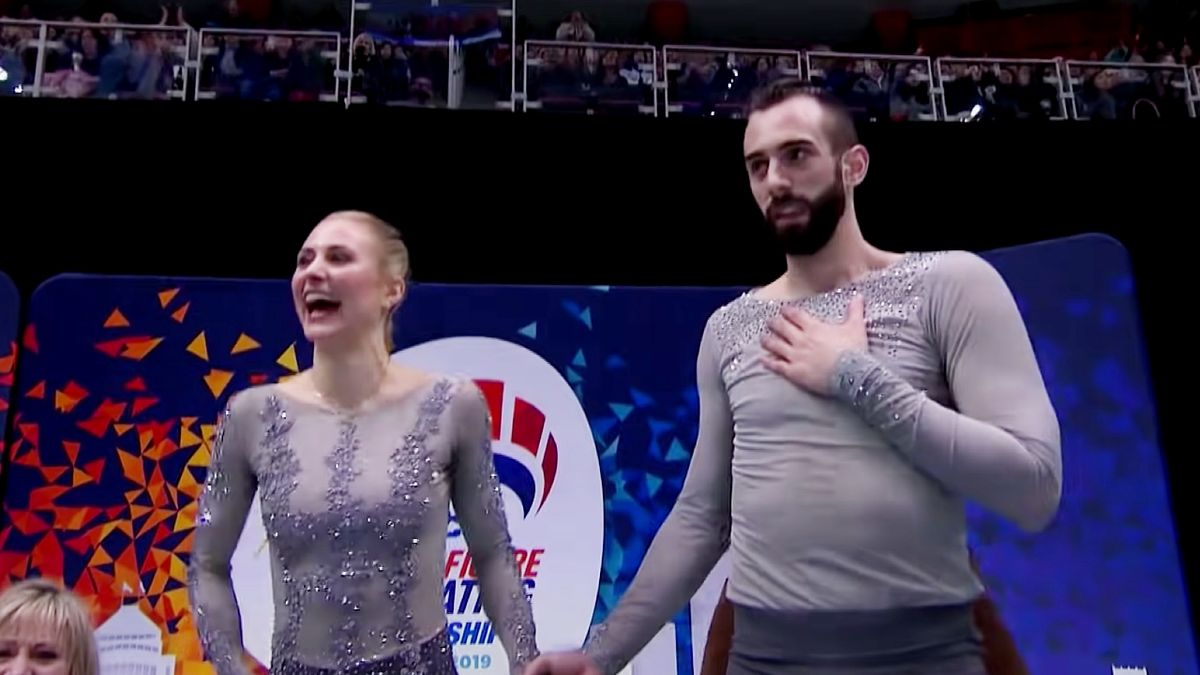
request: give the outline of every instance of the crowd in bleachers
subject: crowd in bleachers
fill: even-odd
[[[160,98],[170,96],[173,91],[182,92],[186,58],[187,30],[121,25],[113,14],[104,14],[96,24],[87,24],[81,19],[46,26],[48,46],[42,57],[40,95],[76,98],[90,97],[115,98]],[[0,26],[0,67],[6,73],[0,86],[5,93],[18,93],[33,86],[39,69],[37,42],[42,28],[36,24],[9,24]]]
[[[1084,60],[999,58],[931,58],[920,53],[904,55],[838,53],[819,47],[802,51],[632,45],[597,42],[597,31],[581,12],[573,12],[545,30],[545,40],[515,41],[513,20],[501,18],[500,4],[475,6],[374,3],[374,9],[358,12],[353,41],[342,31],[265,30],[233,0],[223,0],[198,26],[175,5],[163,5],[157,25],[120,24],[113,13],[102,14],[94,24],[74,16],[70,21],[39,23],[28,6],[21,6],[0,29],[0,94],[118,98],[233,98],[272,101],[352,101],[389,105],[450,105],[456,77],[467,80],[467,98],[517,109],[707,116],[738,116],[752,89],[776,77],[801,75],[837,94],[864,120],[1097,119],[1195,116],[1200,108],[1200,70],[1192,48],[1200,14],[1193,0],[1174,4],[1177,15],[1158,16],[1155,25],[1101,55],[1097,50]]]

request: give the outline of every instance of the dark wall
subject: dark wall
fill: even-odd
[[[4,133],[0,265],[28,295],[42,280],[61,271],[282,278],[290,274],[294,252],[310,226],[329,210],[354,207],[374,211],[402,227],[413,249],[415,280],[449,282],[721,285],[763,283],[782,269],[750,198],[740,160],[740,125],[713,120],[620,119],[465,112],[255,106],[6,100],[0,102]],[[863,228],[874,243],[891,249],[988,249],[1084,232],[1106,232],[1126,244],[1133,258],[1177,514],[1200,504],[1186,478],[1195,448],[1187,420],[1195,345],[1183,322],[1191,319],[1195,248],[1185,243],[1200,220],[1195,161],[1200,155],[1200,124],[1095,125],[1075,122],[1047,125],[904,124],[863,129],[872,157],[870,174],[858,197]],[[1180,540],[1190,568],[1200,561],[1200,529],[1179,518]]]

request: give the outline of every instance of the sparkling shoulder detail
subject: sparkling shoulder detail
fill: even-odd
[[[918,310],[925,295],[925,281],[928,273],[945,252],[907,254],[895,264],[867,275],[861,280],[828,292],[801,299],[784,301],[758,299],[748,292],[717,310],[710,319],[709,330],[713,331],[722,355],[725,373],[737,372],[743,364],[742,356],[746,348],[766,332],[768,322],[787,306],[799,307],[820,320],[838,322],[843,320],[850,301],[854,296],[862,294],[866,300],[865,313],[870,340],[894,358],[901,330]]]

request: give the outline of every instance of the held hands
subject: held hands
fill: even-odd
[[[536,659],[524,670],[523,675],[603,675],[598,667],[593,663],[591,659],[581,652],[560,652],[562,653],[544,654]]]
[[[785,307],[779,316],[772,319],[769,325],[770,332],[763,339],[762,343],[767,352],[764,358],[764,367],[814,394],[825,396],[830,394],[830,380],[839,355],[848,350],[866,350],[868,345],[865,323],[863,295],[857,293],[850,301],[845,320],[839,324],[825,323],[794,307]]]

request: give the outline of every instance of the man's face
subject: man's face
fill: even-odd
[[[788,255],[811,255],[822,249],[832,237],[845,210],[847,198],[841,173],[841,155],[832,149],[826,130],[825,112],[817,101],[804,97],[796,97],[750,116],[744,138],[745,164],[752,192],[758,206]]]

